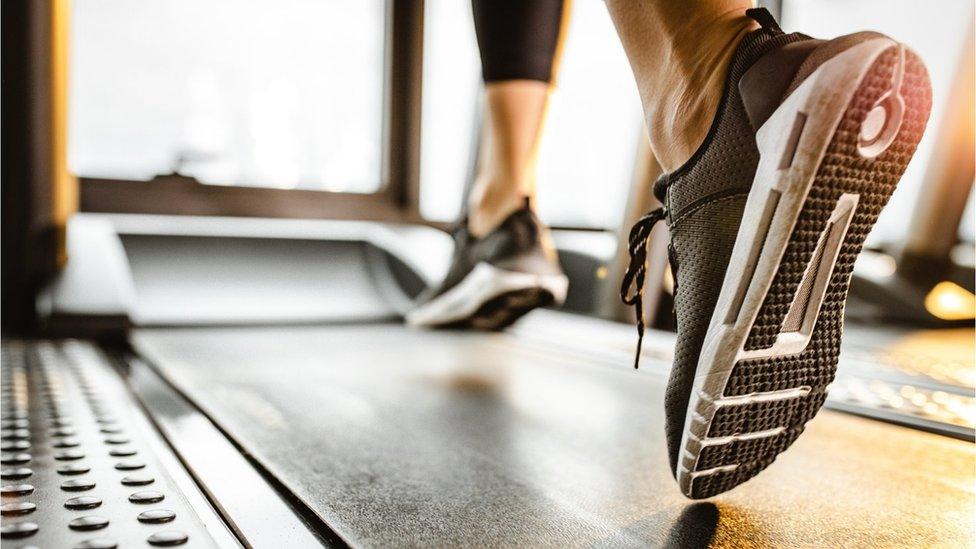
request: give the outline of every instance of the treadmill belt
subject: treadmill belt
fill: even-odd
[[[596,546],[781,545],[973,545],[973,445],[967,442],[826,410],[808,425],[808,432],[760,476],[731,492],[701,503],[681,497],[669,470],[663,432],[663,397],[668,365],[650,358],[635,372],[627,349],[600,347],[604,333],[627,327],[561,316],[562,343],[541,342],[520,332],[478,333],[416,331],[397,324],[316,327],[157,329],[138,330],[132,338],[137,350],[343,538],[353,544],[371,546],[460,545]]]

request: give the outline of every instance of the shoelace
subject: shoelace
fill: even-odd
[[[643,304],[644,287],[647,264],[647,254],[649,241],[652,229],[660,221],[666,218],[666,210],[662,207],[650,212],[642,217],[635,223],[630,232],[628,249],[630,257],[630,262],[622,281],[620,296],[624,304],[634,306],[638,333],[638,340],[634,364],[634,369],[638,368],[640,358],[645,327]]]

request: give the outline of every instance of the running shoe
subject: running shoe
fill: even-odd
[[[654,193],[664,206],[641,219],[631,232],[631,262],[621,291],[625,302],[638,306],[638,331],[644,332],[640,305],[647,239],[654,223],[665,219],[671,236],[669,254],[675,282],[676,349],[666,397],[666,430],[672,470],[684,495],[700,499],[727,491],[762,471],[799,436],[824,402],[838,359],[845,303],[855,258],[912,156],[924,130],[931,103],[930,83],[921,59],[906,46],[878,33],[864,32],[824,41],[782,32],[767,10],[751,9],[746,14],[761,24],[737,46],[728,72],[724,96],[705,141],[688,162],[656,183]]]
[[[454,230],[455,248],[451,265],[442,283],[421,295],[415,308],[407,314],[406,320],[410,325],[432,327],[458,327],[497,330],[507,327],[528,312],[536,308],[561,304],[565,299],[569,282],[561,269],[547,228],[542,225],[527,201],[523,207],[509,216],[498,228],[482,238],[476,238],[468,231],[466,219],[461,221]]]

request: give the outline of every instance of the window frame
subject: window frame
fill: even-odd
[[[178,174],[160,175],[149,181],[79,177],[80,210],[87,212],[214,216],[349,219],[425,223],[419,212],[420,117],[423,40],[423,0],[387,0],[385,27],[382,130],[384,146],[380,173],[381,185],[375,193],[358,193],[264,188],[260,187],[211,185],[201,183],[194,178]]]

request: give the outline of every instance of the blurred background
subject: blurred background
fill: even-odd
[[[393,23],[389,6],[383,1],[200,2],[183,0],[150,5],[114,0],[88,0],[72,4],[67,61],[67,155],[69,172],[82,179],[82,208],[103,211],[147,210],[156,213],[240,213],[226,205],[172,204],[165,208],[143,188],[178,184],[158,177],[175,175],[202,185],[316,191],[301,208],[271,208],[274,217],[336,217],[335,209],[308,207],[334,198],[390,196],[411,187],[410,220],[430,224],[449,223],[457,217],[477,159],[481,112],[479,64],[468,2],[429,0],[423,7],[422,49],[411,62],[417,65],[416,103],[399,110],[394,102],[403,98],[391,71]],[[833,36],[871,27],[914,46],[929,66],[934,92],[932,123],[888,208],[868,239],[868,247],[880,253],[862,260],[861,273],[882,275],[893,269],[893,257],[907,250],[925,265],[951,247],[954,259],[971,267],[974,219],[972,188],[954,180],[949,191],[932,190],[946,170],[965,181],[971,163],[947,153],[944,141],[958,148],[972,130],[965,106],[973,7],[967,0],[945,0],[935,16],[926,5],[913,1],[783,0],[774,6],[786,31],[802,29],[813,36]],[[629,222],[628,212],[655,174],[647,162],[639,102],[629,67],[604,6],[596,0],[575,1],[565,58],[541,150],[538,204],[543,221],[557,227],[590,231],[589,238],[563,234],[564,248],[589,248],[602,261],[612,264],[617,231]],[[406,144],[393,143],[396,121],[407,108],[418,117]],[[940,220],[956,229],[935,239],[925,211],[946,213],[942,201],[954,206]],[[402,171],[392,148],[410,147]],[[609,315],[612,304],[587,303]],[[342,217],[363,217],[343,206]],[[253,206],[241,213],[268,216]],[[98,189],[108,196],[85,200]],[[958,204],[965,204],[957,224]]]
[[[3,331],[5,338],[84,338],[145,357],[171,346],[177,364],[248,363],[245,346],[207,329],[244,327],[296,342],[297,325],[365,331],[337,338],[364,354],[381,352],[364,333],[377,323],[419,364],[431,357],[434,365],[465,357],[506,362],[476,341],[431,339],[402,331],[398,321],[414,296],[443,273],[452,245],[444,230],[457,218],[477,164],[482,122],[480,67],[469,2],[460,0],[59,0],[3,2]],[[840,373],[830,392],[829,408],[967,442],[969,453],[976,423],[974,136],[974,5],[972,0],[772,0],[759,2],[777,15],[784,29],[826,38],[865,29],[879,30],[916,49],[930,71],[935,101],[927,131],[901,183],[867,241],[852,283]],[[563,311],[533,314],[510,333],[526,356],[577,357],[630,365],[633,313],[618,303],[619,280],[627,262],[624,238],[634,220],[651,207],[650,185],[661,173],[649,150],[633,76],[602,0],[575,0],[562,66],[541,147],[538,206],[543,221],[551,225],[571,290]],[[652,241],[645,309],[653,330],[644,352],[665,378],[673,349],[671,291],[663,227]],[[544,371],[520,385],[521,399],[535,386],[556,387],[591,418],[625,421],[600,407],[616,397],[589,398],[582,383],[565,387]],[[375,379],[351,383],[339,374],[346,421],[360,420]],[[259,381],[246,396],[210,398],[264,410]],[[450,387],[462,394],[487,382],[465,378]],[[207,389],[236,374],[232,368],[196,385]],[[350,357],[316,356],[309,371]],[[601,351],[554,351],[575,342]],[[287,355],[299,363],[312,358],[294,348]],[[316,396],[293,394],[292,402],[314,401]]]
[[[388,187],[390,107],[386,99],[392,90],[388,68],[389,9],[384,1],[258,1],[184,0],[146,4],[115,0],[85,0],[72,4],[68,61],[67,155],[69,172],[84,179],[131,182],[132,192],[159,175],[178,174],[205,185],[322,191],[332,193],[376,194]],[[539,204],[542,219],[553,226],[613,232],[625,224],[626,207],[636,165],[645,148],[639,102],[628,65],[605,8],[596,0],[575,1],[564,63],[541,150]],[[892,251],[924,245],[908,238],[928,178],[944,167],[932,166],[946,117],[965,120],[955,107],[971,41],[973,3],[963,0],[941,2],[937,18],[925,4],[913,1],[784,0],[776,5],[785,30],[802,30],[815,36],[833,36],[871,27],[912,45],[928,64],[935,95],[930,127],[901,184],[867,242],[872,249]],[[422,220],[448,223],[457,217],[476,159],[480,121],[478,57],[468,2],[429,0],[424,8],[419,134],[417,211]],[[973,193],[965,188],[954,193],[966,204],[956,235],[963,246],[953,252],[966,264],[974,237]],[[891,262],[883,258],[871,265],[890,269]],[[93,209],[117,210],[110,204],[95,203]]]

